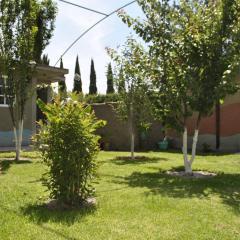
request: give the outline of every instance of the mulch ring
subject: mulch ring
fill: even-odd
[[[212,172],[202,171],[193,171],[193,173],[191,174],[187,173],[184,171],[167,171],[166,174],[170,176],[173,176],[187,178],[194,178],[198,179],[211,178],[217,176],[217,174]]]

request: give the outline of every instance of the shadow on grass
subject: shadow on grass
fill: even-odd
[[[196,156],[224,156],[238,154],[234,152],[227,152],[215,151],[213,150],[208,152],[204,152],[200,150],[198,150]],[[166,150],[156,150],[152,152],[156,153],[160,153],[158,154],[164,153],[169,154],[167,153],[176,154],[181,154],[182,156],[182,150],[180,149],[170,149]]]
[[[48,222],[48,221],[66,224],[71,226],[75,222],[80,220],[86,216],[92,214],[96,211],[96,206],[91,205],[83,207],[83,208],[67,210],[54,209],[50,209],[45,206],[47,205],[29,205],[27,206],[22,208],[21,210],[23,214],[23,215],[28,216],[30,220],[39,224],[42,223]]]
[[[156,163],[160,161],[165,161],[169,160],[167,158],[157,157],[153,157],[139,156],[135,156],[134,160],[131,159],[131,157],[125,156],[119,156],[111,160],[114,163],[118,165],[137,164],[143,164],[152,163]]]
[[[36,222],[35,226],[38,228],[39,228],[43,231],[46,231],[52,234],[55,234],[56,236],[62,238],[60,239],[73,240],[77,240],[80,238],[71,237],[64,233],[48,226],[44,225],[43,226],[43,222]],[[21,218],[22,216],[22,212],[20,212],[16,210],[11,209],[7,207],[0,205],[0,208],[5,211],[8,212],[10,212],[15,215]],[[60,238],[55,238],[58,239]]]
[[[133,172],[130,176],[126,177],[116,177],[114,182],[120,184],[118,183],[126,184],[131,187],[142,187],[150,189],[146,193],[147,195],[152,194],[158,194],[162,196],[177,198],[191,198],[196,197],[202,199],[206,198],[210,198],[215,195],[220,197],[222,199],[222,203],[228,205],[233,209],[235,213],[240,214],[240,174],[228,174],[220,173],[216,176],[211,178],[201,179],[194,179],[184,178],[173,176],[169,176],[163,171],[158,171],[160,172],[149,173]]]
[[[11,166],[11,165],[16,164],[16,165],[25,164],[29,164],[33,162],[29,160],[18,160],[20,161],[12,160],[1,160],[0,163],[0,172],[3,174],[7,172],[5,171],[8,171]]]

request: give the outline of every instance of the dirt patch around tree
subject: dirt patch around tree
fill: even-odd
[[[61,202],[57,200],[50,200],[44,204],[45,207],[50,210],[74,210],[86,208],[91,208],[96,207],[97,203],[96,198],[89,198],[84,201],[85,202],[81,202],[78,204],[72,205]]]
[[[193,173],[192,174],[188,173],[187,173],[184,171],[167,171],[166,174],[170,176],[173,176],[187,178],[194,178],[198,179],[211,178],[217,176],[217,174],[212,172],[202,171],[193,171]]]

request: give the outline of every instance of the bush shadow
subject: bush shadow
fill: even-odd
[[[85,206],[80,208],[70,209],[51,209],[47,208],[46,204],[36,205],[38,204],[31,204],[27,206],[20,209],[23,215],[29,217],[30,220],[39,224],[51,221],[68,225],[72,225],[73,224],[77,221],[79,221],[86,216],[94,213],[97,209],[98,208],[94,205]]]
[[[29,164],[33,162],[29,160],[18,160],[20,161],[13,160],[9,160],[5,159],[7,160],[0,160],[0,173],[4,174],[5,173],[6,173],[13,164],[19,165],[24,164]]]
[[[140,172],[133,172],[130,176],[126,177],[116,177],[114,182],[120,184],[118,183],[126,184],[131,187],[143,187],[148,189],[146,195],[154,194],[158,194],[164,196],[175,198],[191,198],[196,197],[202,199],[206,198],[210,198],[214,195],[219,196],[223,203],[231,207],[235,213],[240,214],[240,174],[233,174],[219,173],[214,177],[202,179],[198,178],[187,178],[175,176],[170,176],[165,172],[160,170],[159,172],[144,173]],[[181,169],[180,167],[177,169]]]
[[[119,156],[111,160],[114,163],[118,165],[128,165],[143,164],[152,163],[156,163],[160,161],[165,161],[169,160],[167,158],[157,157],[153,157],[139,156],[135,156],[134,160],[133,158],[132,160],[131,157],[125,156]]]
[[[72,237],[65,233],[61,231],[60,231],[48,226],[42,222],[37,222],[36,221],[35,226],[41,229],[42,231],[46,231],[52,234],[54,234],[58,236],[57,240],[58,239],[75,240],[78,240],[78,238]],[[21,218],[22,216],[22,211],[23,209],[19,211],[12,209],[9,208],[5,206],[1,205],[0,206],[1,210],[3,210],[9,212],[10,212],[15,215]]]

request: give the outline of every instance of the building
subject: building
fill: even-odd
[[[32,95],[32,96],[28,101],[26,105],[25,110],[23,133],[23,146],[26,146],[30,144],[30,140],[32,135],[36,133],[36,122],[41,117],[41,113],[37,110],[36,99],[39,97],[45,101],[49,101],[51,93],[50,87],[48,87],[43,90],[35,90]],[[14,146],[14,136],[12,122],[10,114],[6,100],[3,94],[3,79],[0,78],[0,147],[9,147]],[[65,76],[68,72],[68,69],[62,69],[48,66],[44,65],[38,65],[36,68],[36,72],[34,75],[32,83],[33,85],[33,89],[37,89],[37,86],[43,84],[49,86],[53,83],[65,80]]]

